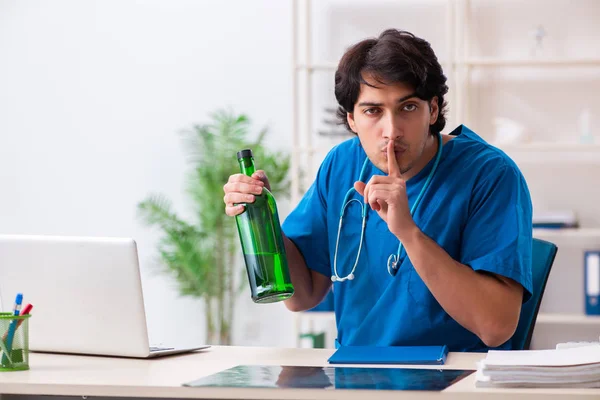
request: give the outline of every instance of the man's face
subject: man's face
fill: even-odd
[[[435,141],[429,130],[431,124],[435,123],[438,113],[437,97],[429,103],[416,97],[412,87],[402,83],[383,85],[371,77],[365,76],[367,82],[375,87],[361,84],[359,96],[352,113],[348,113],[348,122],[353,131],[357,134],[366,153],[373,164],[383,172],[388,173],[386,148],[389,141],[393,140],[395,144],[395,154],[401,172],[408,178],[417,173],[429,160],[424,153]]]

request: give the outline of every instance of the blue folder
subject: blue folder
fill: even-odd
[[[404,364],[435,365],[443,365],[447,359],[448,349],[446,345],[438,346],[397,346],[385,347],[363,346],[345,346],[339,347],[335,353],[327,361],[332,364]]]

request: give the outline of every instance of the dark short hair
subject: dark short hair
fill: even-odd
[[[381,33],[377,39],[366,39],[354,45],[348,49],[341,59],[335,74],[335,95],[339,106],[336,113],[340,124],[344,124],[348,130],[352,131],[347,121],[347,113],[352,113],[359,95],[361,83],[369,85],[363,78],[363,73],[368,73],[381,84],[405,83],[413,87],[418,98],[430,102],[434,97],[438,97],[439,112],[437,120],[430,128],[431,133],[441,132],[444,128],[446,123],[445,117],[447,104],[444,99],[444,95],[448,92],[447,79],[433,50],[428,42],[406,31],[388,29]]]

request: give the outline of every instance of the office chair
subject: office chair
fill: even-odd
[[[513,336],[513,350],[529,350],[530,344],[539,309],[548,278],[558,249],[555,244],[539,239],[533,238],[532,251],[532,273],[533,293],[531,297],[522,307],[520,316],[517,328]]]

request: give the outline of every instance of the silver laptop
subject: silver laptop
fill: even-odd
[[[142,358],[148,358],[192,351],[210,347],[206,344],[190,348],[150,347],[148,335],[136,243],[133,239],[122,238],[67,237],[57,236],[0,235],[0,298],[3,311],[12,311],[16,293],[24,293],[23,304],[31,303],[33,307],[30,322],[30,347],[31,351],[61,353],[101,355]]]

